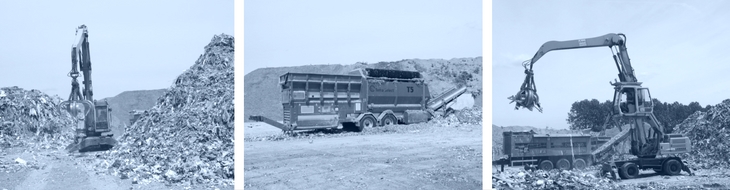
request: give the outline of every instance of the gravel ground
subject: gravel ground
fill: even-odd
[[[482,152],[481,125],[470,124],[446,125],[435,122],[424,124],[391,126],[367,128],[361,133],[347,132],[306,132],[291,136],[277,133],[278,129],[261,123],[255,124],[247,123],[244,155],[245,189],[482,189]]]

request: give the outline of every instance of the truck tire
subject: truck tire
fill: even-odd
[[[396,125],[397,123],[397,119],[394,115],[390,114],[387,114],[381,121],[381,125],[383,126],[392,125]]]
[[[639,175],[639,170],[638,166],[635,163],[629,162],[625,163],[619,168],[619,176],[623,179],[633,179],[638,177]]]
[[[364,116],[360,121],[358,126],[355,130],[355,132],[360,132],[365,128],[371,128],[376,126],[376,122],[374,117],[370,115],[366,115],[368,116]]]
[[[571,167],[571,165],[569,161],[567,160],[569,159],[561,158],[563,159],[559,159],[556,163],[558,169],[565,170],[569,170]]]
[[[541,161],[539,165],[539,169],[547,171],[552,170],[554,166],[552,162],[549,160],[544,160],[542,161]]]
[[[674,159],[668,159],[663,165],[663,167],[662,171],[667,175],[679,175],[681,171],[682,167],[682,165],[678,160]]]
[[[574,160],[573,164],[573,168],[576,169],[581,170],[586,168],[587,164],[584,159],[580,158],[579,158],[575,160]]]

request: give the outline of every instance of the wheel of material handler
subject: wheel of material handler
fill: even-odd
[[[661,170],[665,173],[663,174],[672,175],[679,175],[681,171],[682,167],[682,165],[678,160],[674,159],[669,159],[671,160],[667,160],[663,165],[663,169]]]
[[[629,162],[625,163],[618,169],[619,175],[622,179],[633,179],[638,177],[639,175],[639,169],[637,165],[633,163]]]
[[[563,158],[559,160],[558,160],[556,164],[558,169],[565,170],[569,170],[571,168],[571,164],[570,163],[567,159]]]
[[[397,119],[394,115],[390,114],[388,114],[383,118],[381,122],[382,126],[393,125],[397,124]]]
[[[578,158],[574,160],[573,164],[573,168],[576,169],[580,170],[585,169],[587,165],[584,159],[580,158]]]
[[[553,169],[553,163],[549,160],[543,160],[539,165],[539,169],[548,171]]]

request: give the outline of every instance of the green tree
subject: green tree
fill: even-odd
[[[573,103],[570,111],[566,120],[570,126],[571,130],[587,129],[591,129],[594,131],[599,131],[602,126],[606,121],[607,117],[611,112],[612,104],[609,100],[602,103],[595,99],[589,100],[585,100],[579,101]]]
[[[608,115],[612,113],[612,109],[613,103],[610,101],[606,101],[602,103],[595,99],[591,100],[585,100],[574,102],[566,120],[572,130],[581,129],[591,129],[594,131],[600,131],[602,126],[606,121]],[[663,102],[657,99],[653,99],[653,112],[659,122],[665,129],[665,133],[671,133],[674,131],[674,127],[685,120],[689,116],[697,111],[708,111],[711,107],[709,105],[703,108],[698,102],[692,102],[687,105],[682,104],[676,101],[672,103]],[[627,124],[631,121],[623,121],[621,120],[606,127],[610,128],[615,125],[622,125]]]

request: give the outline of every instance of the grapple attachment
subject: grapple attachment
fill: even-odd
[[[539,97],[537,94],[532,71],[525,69],[526,77],[520,89],[517,94],[507,98],[512,101],[510,103],[516,102],[515,111],[522,107],[526,108],[531,111],[535,108],[540,112],[543,112],[539,102]]]

